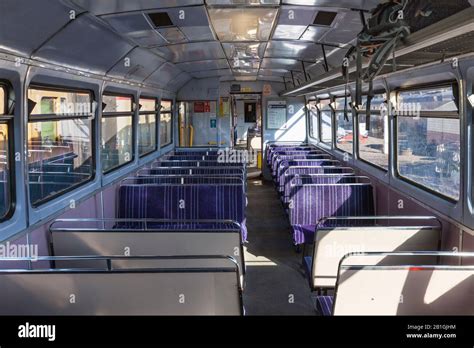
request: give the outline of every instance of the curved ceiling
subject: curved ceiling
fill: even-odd
[[[0,5],[0,50],[34,59],[63,65],[92,73],[130,80],[172,90],[176,90],[192,78],[219,77],[223,80],[246,80],[287,81],[310,78],[324,72],[323,49],[326,54],[328,67],[339,66],[348,46],[362,28],[359,11],[372,9],[378,4],[378,0],[202,0],[109,0],[105,1],[89,0],[1,0]]]

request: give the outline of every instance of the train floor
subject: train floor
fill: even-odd
[[[253,179],[248,181],[248,205],[246,210],[248,234],[248,242],[245,247],[245,257],[247,270],[245,288],[243,299],[247,315],[316,315],[308,284],[301,267],[301,254],[295,253],[292,243],[292,237],[290,233],[290,225],[271,182]]]

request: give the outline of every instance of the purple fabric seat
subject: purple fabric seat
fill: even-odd
[[[122,185],[119,189],[118,212],[118,218],[125,219],[156,219],[181,220],[231,220],[241,224],[243,241],[247,240],[245,213],[245,197],[243,184],[203,184],[191,185],[157,184],[133,185]]]
[[[317,150],[315,147],[311,146],[301,146],[291,145],[287,145],[285,146],[271,146],[267,148],[266,159],[267,157],[267,164],[271,166],[271,161],[273,157],[276,153],[288,151],[306,151]]]
[[[277,185],[280,181],[280,177],[285,174],[285,173],[289,167],[296,166],[334,166],[339,164],[340,162],[336,160],[324,159],[310,159],[306,160],[286,160],[282,161],[278,168],[274,177],[274,180]]]
[[[154,168],[140,171],[138,175],[140,176],[155,175],[224,175],[239,175],[243,176],[244,172],[242,168],[234,167],[181,167],[177,168],[171,167],[157,167],[159,168]]]
[[[332,316],[333,310],[334,297],[332,296],[317,296],[316,299],[316,307],[319,313],[323,316]]]
[[[292,156],[316,155],[321,154],[325,154],[323,151],[314,149],[305,149],[307,150],[291,151],[277,151],[272,153],[271,161],[270,165],[273,169],[275,163],[277,159],[281,157]]]
[[[354,174],[354,170],[348,167],[328,166],[292,166],[287,168],[283,175],[280,176],[278,185],[278,189],[279,193],[288,193],[290,185],[291,180],[297,175],[323,174],[337,174],[339,173],[344,174],[349,173]]]
[[[276,176],[278,168],[283,161],[304,160],[315,160],[326,159],[330,160],[332,156],[325,154],[299,154],[297,155],[286,155],[274,157],[273,163],[272,166],[272,176]]]
[[[305,256],[303,259],[303,266],[305,273],[308,279],[311,279],[312,260],[312,257],[310,256]]]
[[[209,161],[168,161],[164,160],[160,161],[154,163],[153,165],[157,167],[243,167],[243,163],[233,163],[227,162]]]
[[[325,217],[340,216],[366,216],[375,215],[374,209],[373,188],[370,184],[361,184],[342,184],[302,185],[297,188],[293,197],[293,201],[289,205],[289,215],[290,221],[293,231],[293,240],[295,245],[310,243],[314,240],[314,232],[320,219]]]
[[[364,182],[370,182],[367,177],[363,177],[355,176],[348,172],[347,175],[342,175],[339,173],[334,175],[329,174],[311,175],[296,175],[293,179],[287,186],[285,191],[281,198],[284,204],[288,204],[292,200],[295,193],[301,185],[308,184],[346,184]]]

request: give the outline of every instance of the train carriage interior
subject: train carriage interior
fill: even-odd
[[[457,0],[0,0],[0,316],[413,316],[474,316],[474,0]]]

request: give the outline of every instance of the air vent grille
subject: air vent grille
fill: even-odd
[[[323,26],[331,26],[333,23],[337,15],[337,12],[319,11],[317,14],[313,23],[314,25]]]
[[[157,12],[155,13],[148,13],[148,15],[150,19],[156,28],[168,27],[173,26],[173,23],[167,12]]]

